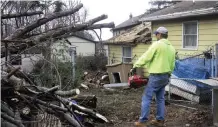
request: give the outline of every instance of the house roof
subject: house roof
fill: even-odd
[[[67,37],[72,37],[72,36],[80,38],[84,40],[85,40],[89,41],[93,43],[97,43],[98,42],[93,40],[80,36],[76,35],[72,35]]]
[[[104,42],[104,44],[115,44],[130,45],[138,43],[150,43],[151,41],[151,24],[149,22],[145,22],[147,23],[140,24],[130,29],[119,35],[113,37]]]
[[[71,34],[66,34],[59,37],[56,39],[67,38],[65,39],[72,37],[77,37],[82,39],[85,40],[89,41],[93,43],[97,43],[99,41],[95,41],[81,36],[77,35],[73,33],[69,33]]]
[[[167,8],[161,10],[150,14],[151,15],[144,16],[139,20],[142,21],[153,21],[164,20],[180,18],[196,16],[208,15],[213,14],[218,14],[218,1],[194,1],[196,2],[190,1],[184,1],[180,2]]]
[[[116,30],[128,27],[133,26],[140,24],[140,23],[139,19],[144,15],[141,15],[137,16],[130,18],[127,20],[118,25],[114,28],[111,30]]]

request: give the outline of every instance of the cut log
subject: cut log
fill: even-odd
[[[5,14],[1,15],[1,18],[4,19],[17,18],[18,17],[29,16],[43,14],[43,12],[41,11],[36,11],[34,12],[26,12],[22,13],[10,14]]]
[[[78,96],[71,97],[70,100],[74,100],[80,105],[91,108],[96,108],[97,106],[97,97],[94,95],[76,95]]]
[[[39,19],[32,23],[22,28],[17,29],[14,33],[6,38],[6,40],[9,40],[22,37],[25,34],[42,25],[54,19],[66,16],[73,14],[83,7],[83,4],[80,4],[78,5],[74,8],[66,11],[58,12],[50,14],[49,13],[46,17]]]
[[[16,90],[20,90],[22,85],[30,85],[28,83],[21,79],[16,77],[16,76],[13,75],[9,78],[7,78],[8,74],[7,72],[2,72],[2,76],[3,74],[2,79],[3,81],[4,79],[6,83],[7,82],[12,86],[14,86],[12,87]]]
[[[80,90],[78,89],[74,89],[67,91],[63,91],[59,90],[54,92],[54,94],[58,95],[62,97],[68,97],[80,94]],[[40,91],[45,92],[49,90],[48,88],[44,87],[37,87]]]
[[[35,84],[34,83],[31,79],[31,76],[30,75],[26,73],[21,70],[19,70],[13,75],[19,78],[21,78],[25,79],[28,83],[32,85],[37,85]],[[7,72],[9,72],[13,70],[13,68],[11,67],[7,67]]]
[[[80,94],[80,90],[78,89],[71,89],[73,90],[65,91],[56,91],[55,94],[60,95],[58,96],[67,97],[72,96]]]

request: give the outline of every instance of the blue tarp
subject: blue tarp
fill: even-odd
[[[210,70],[211,70],[209,65],[208,64],[208,62],[197,59],[197,62],[196,59],[190,59],[182,61],[177,60],[175,64],[175,68],[173,74],[177,76],[179,78],[186,78],[188,79],[184,81],[186,81],[201,88],[202,89],[207,89],[210,87],[208,86],[207,86],[194,80],[195,79],[208,79],[210,76]],[[203,62],[203,64],[200,63]],[[206,64],[207,66],[205,66]]]

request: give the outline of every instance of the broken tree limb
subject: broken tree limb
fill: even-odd
[[[59,36],[63,35],[70,32],[74,32],[84,30],[88,27],[97,22],[103,20],[107,18],[107,15],[102,15],[100,16],[88,21],[89,22],[86,22],[83,24],[72,25],[68,27],[65,27],[61,29],[48,32],[49,33],[44,34],[31,38],[26,39],[26,41],[30,41],[33,40],[35,42],[42,42],[47,40],[51,38],[55,38]]]
[[[104,122],[102,123],[106,122],[110,122],[106,119],[108,118],[106,118],[100,114],[91,109],[86,108],[82,106],[76,104],[67,100],[67,99],[62,98],[58,96],[56,97],[58,98],[64,102],[66,104],[71,106],[73,110],[77,110],[82,112],[88,115],[94,119],[100,122]]]
[[[1,102],[1,111],[4,112],[11,117],[14,117],[14,114],[12,110],[10,109],[9,109],[8,105],[4,104],[4,102]]]
[[[66,11],[51,13],[53,14],[48,14],[46,17],[39,19],[32,23],[24,27],[18,29],[11,35],[6,38],[6,40],[9,40],[22,37],[25,34],[42,25],[54,19],[59,18],[65,16],[67,16],[73,14],[83,7],[83,4],[80,4],[78,5],[74,8]]]
[[[46,107],[47,107],[57,110],[65,112],[69,111],[67,109],[54,104],[48,103],[44,101],[37,99],[34,98],[26,95],[24,94],[20,94],[20,96],[22,96],[26,98],[26,99],[33,100],[37,103]]]
[[[5,121],[2,120],[1,123],[1,127],[17,127],[17,126],[9,122]]]
[[[24,79],[30,84],[35,86],[34,82],[31,80],[31,76],[25,72],[21,71],[23,70],[19,70],[13,75],[19,78],[23,78]],[[7,72],[9,72],[13,70],[15,68],[11,67],[7,67]]]
[[[9,14],[5,14],[1,15],[1,18],[4,19],[17,18],[18,17],[29,16],[41,14],[43,14],[43,12],[41,11],[36,11],[34,12],[27,12],[21,13]]]
[[[59,29],[51,31],[48,32],[40,35],[31,37],[24,40],[22,41],[27,42],[26,45],[20,45],[15,48],[10,47],[10,49],[9,49],[11,53],[17,53],[19,51],[25,50],[27,48],[35,45],[41,42],[49,40],[51,38],[58,39],[63,38],[70,35],[66,35],[64,34],[73,33],[79,31],[85,30],[98,29],[101,27],[108,28],[112,28],[114,27],[114,23],[98,24],[94,24],[94,23],[102,20],[107,18],[107,16],[106,15],[102,15],[83,24],[71,25],[73,26],[66,27]],[[1,58],[5,57],[5,48],[1,48]],[[92,25],[93,24],[95,25]]]
[[[114,22],[110,22],[110,23],[96,24],[93,25],[86,28],[85,30],[91,30],[95,29],[108,28],[114,28],[115,26]]]
[[[80,94],[80,90],[78,89],[71,89],[73,90],[66,91],[58,90],[53,93],[57,95],[58,95],[62,97],[67,97],[76,95]],[[37,87],[40,91],[45,92],[49,90],[48,88],[42,87]]]
[[[2,118],[7,121],[14,124],[15,125],[17,125],[19,127],[25,127],[22,123],[21,121],[16,120],[13,118],[9,116],[2,112],[1,113],[1,118]]]
[[[72,96],[80,94],[80,90],[78,89],[71,89],[73,90],[65,91],[56,91],[55,94],[56,94],[63,97]]]
[[[6,80],[4,81],[7,82],[12,86],[14,86],[12,87],[16,90],[20,90],[22,85],[30,85],[27,83],[23,80],[19,78],[18,78],[15,76],[13,75],[9,77],[11,78],[7,78],[8,74],[7,72],[2,72],[2,80]]]
[[[7,76],[8,80],[13,74],[14,76],[14,72],[15,73],[20,69],[22,68],[20,67],[18,67],[14,69],[9,72]]]

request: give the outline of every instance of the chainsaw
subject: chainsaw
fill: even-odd
[[[145,86],[146,86],[148,82],[148,78],[143,78],[142,76],[138,75],[135,73],[129,72],[128,75],[128,86],[131,88],[136,88],[134,89],[139,88]]]

